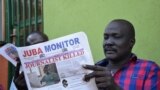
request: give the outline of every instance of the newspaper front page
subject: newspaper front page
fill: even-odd
[[[24,47],[19,47],[18,50],[19,57],[20,57],[23,69],[29,90],[98,90],[95,84],[95,80],[93,79],[92,79],[88,82],[83,81],[83,79],[84,75],[89,73],[92,71],[87,70],[82,67],[82,65],[87,64],[93,65],[94,64],[92,56],[87,37],[84,32],[79,32],[73,34],[62,37],[42,43],[30,46]]]

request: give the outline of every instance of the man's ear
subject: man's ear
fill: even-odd
[[[130,41],[130,46],[132,49],[135,43],[135,38],[132,38]]]

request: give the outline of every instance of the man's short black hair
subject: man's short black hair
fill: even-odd
[[[4,46],[6,43],[5,41],[0,41],[0,47]]]
[[[43,39],[42,42],[48,41],[49,40],[47,35],[45,33],[38,31],[31,31],[33,32],[29,33],[30,34],[26,37],[29,38],[27,37],[33,34],[37,34],[38,35]],[[26,41],[26,46],[32,45],[30,43],[30,42]]]
[[[131,30],[129,31],[130,33],[131,38],[135,38],[135,31],[134,27],[132,23],[124,19],[115,19],[110,22],[117,22],[123,25],[124,26],[125,25],[128,30]]]
[[[45,40],[43,41],[48,41],[48,37],[45,33],[38,31],[35,31],[31,32],[28,36],[32,34],[37,34],[41,36],[43,36],[41,37]]]

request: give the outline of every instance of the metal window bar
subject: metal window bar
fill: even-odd
[[[24,21],[23,26],[24,27],[23,29],[24,33],[26,28],[26,26],[25,28],[26,24],[25,19],[26,15],[25,17],[26,12],[25,14],[26,5],[25,2],[27,0],[23,0],[21,3],[23,4],[23,11],[22,9],[23,13],[23,23]],[[25,33],[24,34],[23,39],[23,43],[27,42],[26,41],[26,33]]]
[[[29,4],[28,8],[29,6],[29,13],[28,11],[29,17],[29,32],[31,32],[31,0],[28,0],[28,6]]]
[[[33,31],[41,31],[43,32],[43,0],[5,0],[6,6],[5,10],[6,16],[5,21],[6,25],[5,23],[6,30],[4,31],[6,32],[5,39],[7,42],[15,44],[17,46],[22,46],[26,45],[26,38],[29,33]],[[14,73],[14,68],[9,62],[9,71],[8,69],[9,74],[8,77],[8,81],[12,81],[12,80]],[[9,85],[7,86],[10,86],[10,82],[8,83]],[[40,7],[38,6],[41,5]]]

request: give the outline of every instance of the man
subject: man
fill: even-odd
[[[153,63],[155,62],[139,59],[137,58],[135,54],[132,53],[132,49],[135,43],[135,31],[133,26],[129,21],[121,19],[118,19],[111,21],[104,31],[104,38],[103,45],[104,53],[106,57],[102,60],[95,65],[97,66],[88,65],[84,65],[84,68],[88,69],[93,70],[93,72],[88,74],[89,75],[85,75],[84,80],[87,81],[95,77],[95,81],[97,86],[99,90],[160,90],[160,69],[157,64]]]
[[[27,45],[31,45],[43,42],[48,41],[48,36],[43,33],[38,31],[33,31],[35,32],[30,33],[27,38]],[[25,80],[23,72],[21,73],[19,73],[20,67],[20,63],[18,63],[16,69],[14,78],[14,82],[18,90],[27,90],[27,86]]]

